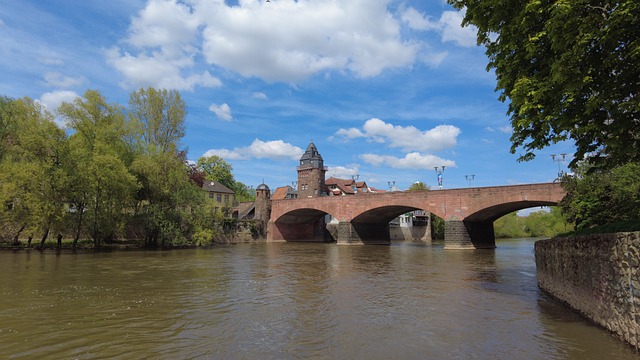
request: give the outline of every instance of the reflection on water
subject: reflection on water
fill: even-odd
[[[93,358],[181,358],[294,359],[298,358],[511,359],[637,359],[636,352],[540,292],[536,284],[532,240],[523,239],[499,242],[496,250],[444,251],[442,245],[427,246],[405,241],[387,246],[339,246],[332,244],[252,244],[193,250],[67,254],[31,252],[0,253],[0,358],[88,359]]]

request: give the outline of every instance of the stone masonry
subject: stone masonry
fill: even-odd
[[[640,348],[640,232],[628,233],[604,234],[566,238],[559,238],[537,241],[535,245],[535,253],[538,283],[541,288],[638,349]]]

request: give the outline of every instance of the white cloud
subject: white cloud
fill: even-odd
[[[442,29],[442,41],[446,42],[450,41],[464,47],[473,47],[477,45],[476,35],[478,30],[472,26],[462,27],[462,20],[464,16],[464,12],[454,11],[444,11],[439,21]]]
[[[79,95],[73,91],[68,91],[59,91],[47,92],[42,95],[38,101],[47,108],[50,112],[56,112],[61,104],[64,102],[71,102],[75,100]]]
[[[329,166],[327,172],[328,176],[344,179],[348,179],[359,174],[359,167],[356,165],[350,165],[348,166]]]
[[[499,131],[507,134],[511,134],[513,130],[513,128],[511,126],[507,125],[502,127],[501,127],[498,129]]]
[[[261,100],[268,100],[268,98],[266,94],[262,92],[253,92],[252,95],[253,98]]]
[[[438,24],[431,21],[411,6],[403,11],[401,15],[401,19],[412,29],[417,30],[436,30],[440,28]]]
[[[44,75],[44,79],[47,86],[51,87],[64,88],[69,88],[81,86],[84,81],[84,78],[80,77],[73,78],[73,77],[64,76],[63,74],[55,72],[49,72]]]
[[[352,128],[348,129],[339,129],[336,133],[335,135],[341,137],[348,139],[360,138],[361,137],[366,137],[366,135],[360,130],[356,128]]]
[[[229,105],[225,103],[218,105],[220,106],[213,104],[209,107],[209,110],[215,113],[218,118],[224,121],[232,121],[233,119],[231,112],[231,109]]]
[[[385,165],[393,168],[410,169],[417,169],[430,170],[437,166],[455,167],[456,165],[454,161],[450,160],[446,160],[434,155],[428,154],[421,154],[417,152],[413,152],[405,155],[404,159],[388,155],[366,154],[360,155],[360,158],[364,161],[375,166],[381,166]]]
[[[63,102],[73,102],[79,95],[72,91],[63,90],[61,91],[46,92],[38,99],[36,101],[43,105],[48,111],[54,114],[58,111],[58,109]],[[58,116],[54,118],[55,123],[62,128],[67,127],[64,119]]]
[[[119,48],[112,48],[106,52],[107,62],[114,67],[125,76],[125,81],[122,85],[128,88],[146,87],[151,86],[151,87],[181,90],[193,90],[196,86],[207,87],[218,87],[222,85],[221,81],[211,75],[207,70],[199,74],[183,75],[183,69],[192,67],[192,61],[189,57],[172,59],[159,54],[152,56],[144,55],[134,56],[128,53],[121,54]]]
[[[350,139],[364,137],[371,141],[382,143],[388,143],[390,147],[398,147],[406,151],[436,151],[454,147],[457,141],[457,137],[460,133],[460,129],[454,126],[448,125],[440,125],[430,130],[422,131],[413,126],[396,126],[375,118],[366,121],[363,127],[364,132],[355,128],[338,130],[334,136]]]
[[[387,10],[388,0],[367,1],[359,0],[344,2],[280,1],[268,3],[256,1],[241,1],[239,6],[227,6],[222,2],[210,3],[198,7],[196,11],[201,17],[205,26],[203,33],[203,53],[209,63],[225,67],[248,77],[256,76],[268,81],[282,81],[295,82],[324,71],[346,71],[358,77],[369,77],[377,75],[386,68],[406,66],[414,62],[419,45],[401,39],[399,22]]]
[[[511,134],[512,132],[512,127],[508,125],[497,128],[497,129],[490,126],[486,127],[485,126],[485,130],[490,132],[494,132],[498,131],[507,134]]]
[[[471,47],[476,46],[476,37],[477,29],[473,26],[462,27],[462,22],[465,12],[463,11],[444,11],[441,16],[437,21],[432,21],[426,16],[422,14],[412,7],[408,7],[402,12],[401,17],[402,21],[406,23],[410,29],[426,31],[436,31],[440,33],[442,42],[453,42],[462,47]]]
[[[195,70],[196,62],[193,58],[198,55],[199,51],[196,44],[199,22],[188,5],[171,0],[149,0],[146,7],[133,19],[129,28],[129,35],[123,42],[129,45],[136,51],[128,51],[115,47],[105,52],[107,62],[126,77],[123,86],[129,88],[134,88],[150,86],[154,87],[181,90],[192,90],[196,87],[218,87],[222,85],[221,81],[206,70]]]
[[[298,160],[304,152],[304,150],[298,147],[280,140],[268,141],[263,141],[259,139],[255,139],[249,147],[235,148],[233,150],[223,149],[211,149],[204,153],[203,156],[217,155],[227,160],[238,160],[261,159],[265,158],[272,159],[285,159]]]
[[[315,1],[301,1],[285,0],[268,2],[253,0],[243,0],[233,6],[224,1],[190,1],[185,4],[176,0],[149,0],[145,8],[132,19],[128,35],[121,43],[131,48],[111,50],[107,61],[125,76],[127,86],[152,85],[158,86],[159,79],[167,73],[174,82],[202,56],[207,64],[227,69],[247,77],[257,77],[267,81],[297,82],[319,73],[335,71],[363,78],[376,76],[386,69],[413,65],[422,44],[413,38],[402,38],[400,21],[387,9],[391,0]],[[180,85],[169,87],[191,89],[205,84],[184,79]],[[420,26],[416,17],[413,26]]]
[[[151,47],[149,48],[159,47],[165,52],[180,56],[181,50],[185,50],[192,51],[191,44],[195,39],[199,22],[192,13],[192,9],[185,4],[179,3],[174,0],[150,0],[145,8],[141,10],[137,17],[133,18],[129,30],[129,36],[126,41],[137,48]]]

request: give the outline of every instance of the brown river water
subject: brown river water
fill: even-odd
[[[201,249],[162,251],[124,251],[105,253],[77,253],[46,251],[0,252],[0,359],[639,359],[640,354],[537,289],[532,239],[498,240],[496,250],[460,251],[444,250],[441,244],[425,245],[403,241],[389,246],[345,246],[298,243],[247,244]]]

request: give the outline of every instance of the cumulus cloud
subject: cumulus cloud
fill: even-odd
[[[443,159],[437,156],[429,154],[421,154],[417,152],[413,152],[405,155],[404,159],[389,155],[367,154],[363,154],[359,156],[365,162],[375,166],[381,166],[385,165],[393,168],[406,169],[416,169],[431,170],[437,166],[456,167],[455,161]]]
[[[257,77],[267,81],[297,82],[319,73],[337,72],[361,78],[376,76],[386,69],[411,66],[415,62],[423,44],[403,30],[403,26],[418,28],[433,26],[425,22],[415,10],[406,12],[401,21],[398,14],[392,13],[391,0],[317,1],[302,1],[286,0],[267,2],[255,0],[243,0],[234,5],[224,1],[203,1],[149,0],[144,8],[132,19],[127,35],[120,43],[122,48],[115,47],[106,53],[108,62],[125,76],[125,86],[159,86],[182,89],[192,89],[196,86],[208,87],[220,85],[211,74],[194,69],[204,61],[208,67],[223,68],[247,77]],[[195,72],[208,78],[200,82],[190,77]]]
[[[437,21],[433,21],[428,17],[422,14],[412,7],[408,7],[402,12],[401,19],[405,23],[412,29],[426,31],[436,31],[440,33],[442,42],[452,42],[463,47],[471,47],[476,46],[476,37],[477,29],[473,26],[462,27],[462,22],[465,12],[463,11],[444,11]]]
[[[151,56],[144,54],[136,56],[127,53],[121,54],[119,48],[112,48],[106,52],[107,62],[114,67],[126,77],[123,86],[128,88],[145,87],[151,87],[184,90],[193,90],[196,86],[205,87],[218,87],[223,84],[219,79],[211,75],[207,70],[200,73],[193,73],[189,75],[183,75],[185,69],[190,69],[192,65],[192,61],[189,57],[179,58],[171,58],[158,53]]]
[[[472,47],[477,45],[476,35],[478,30],[472,26],[462,27],[462,21],[464,16],[464,12],[454,11],[444,11],[439,22],[442,26],[442,41],[446,42],[450,41],[464,47]]]
[[[196,11],[204,23],[203,38],[203,52],[208,62],[230,69],[247,77],[258,77],[268,81],[282,81],[295,82],[324,71],[346,71],[358,77],[369,77],[377,75],[386,68],[406,66],[414,61],[419,45],[409,40],[403,40],[400,34],[400,25],[387,8],[389,0],[366,1],[361,0],[348,2],[302,1],[280,1],[268,3],[259,1],[241,1],[239,6],[229,6],[221,2],[209,2],[198,7]]]
[[[231,112],[231,109],[229,105],[225,103],[218,105],[220,106],[213,104],[209,107],[209,110],[215,113],[218,118],[224,121],[232,121],[233,119]]]
[[[37,101],[46,107],[50,112],[56,112],[61,104],[64,102],[71,102],[75,100],[79,95],[73,91],[65,91],[59,91],[47,92],[42,95]]]
[[[148,86],[181,90],[192,90],[196,87],[218,87],[222,85],[221,81],[206,70],[195,70],[195,63],[194,58],[199,52],[196,41],[200,24],[191,7],[175,0],[150,0],[145,8],[140,11],[137,17],[133,18],[128,31],[128,36],[123,42],[131,47],[132,51],[124,50],[118,47],[113,47],[105,52],[107,62],[126,77],[123,86],[130,88],[144,87]]]
[[[359,174],[359,167],[356,165],[350,165],[348,166],[329,166],[327,172],[330,176],[344,179],[348,179]]]
[[[344,139],[365,138],[369,141],[381,143],[388,143],[390,147],[396,148],[400,148],[404,151],[437,151],[456,146],[457,141],[457,137],[460,133],[460,129],[454,126],[448,125],[441,125],[429,130],[423,131],[413,126],[396,126],[375,118],[366,121],[362,130],[355,128],[345,129],[341,129],[336,132],[334,137],[340,137]]]
[[[225,149],[212,149],[205,152],[203,156],[217,155],[227,160],[238,160],[261,159],[265,158],[272,159],[285,159],[298,160],[304,152],[304,150],[298,147],[280,140],[268,141],[263,141],[259,139],[255,139],[248,147],[234,148],[233,150]]]
[[[77,78],[65,76],[63,74],[55,72],[49,72],[44,75],[44,80],[47,86],[51,87],[64,88],[70,88],[80,86],[84,82],[84,78],[80,77],[75,77]]]

